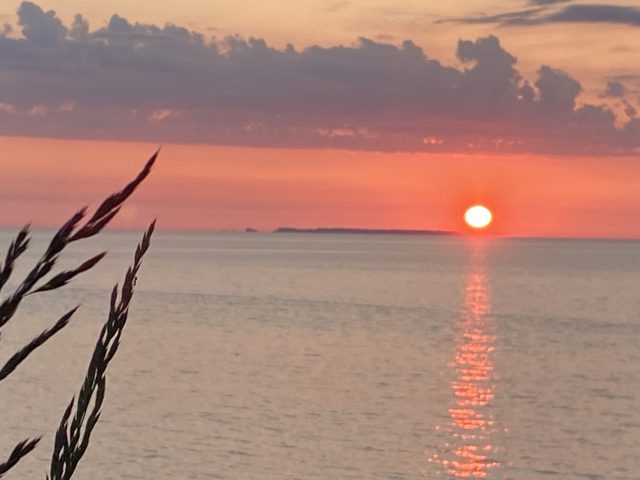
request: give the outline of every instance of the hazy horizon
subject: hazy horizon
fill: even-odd
[[[466,238],[470,242],[498,240],[550,240],[569,241],[573,240],[580,241],[612,241],[629,242],[640,241],[640,236],[634,237],[560,236],[531,236],[502,234],[502,235],[483,233],[479,234],[466,231],[449,231],[426,229],[403,229],[393,228],[371,229],[364,227],[334,226],[322,226],[300,227],[282,225],[268,230],[258,230],[247,232],[245,228],[254,228],[249,225],[241,229],[212,229],[192,230],[163,228],[161,224],[156,227],[158,234],[192,234],[196,235],[219,234],[262,234],[287,236],[288,235],[336,235],[341,236],[356,235],[369,235],[382,237],[389,236],[405,236],[411,238],[429,238],[433,236],[428,233],[421,234],[420,232],[435,232],[439,236],[450,236],[460,238]],[[105,232],[119,234],[140,233],[145,228],[134,226],[109,228]],[[61,226],[39,226],[30,224],[33,232],[54,232]],[[0,226],[0,231],[7,233],[16,232],[27,224],[15,225]],[[302,230],[361,230],[363,232],[308,232]],[[277,228],[289,228],[300,231],[290,232],[277,232]],[[407,235],[401,231],[414,232]]]

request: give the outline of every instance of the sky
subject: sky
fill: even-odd
[[[241,230],[248,226],[268,231],[279,226],[435,229],[465,231],[461,216],[468,205],[482,202],[495,211],[491,234],[529,236],[640,237],[640,42],[640,9],[636,2],[549,0],[441,2],[366,0],[292,2],[182,0],[178,8],[174,1],[38,1],[0,4],[0,164],[3,174],[0,226],[17,226],[30,219],[37,226],[57,226],[79,205],[94,203],[130,179],[159,145],[163,146],[156,170],[126,208],[114,226],[137,229],[157,214],[162,228],[181,230]]]

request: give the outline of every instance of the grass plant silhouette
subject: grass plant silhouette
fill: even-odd
[[[132,265],[127,270],[120,291],[117,284],[112,291],[108,318],[103,326],[96,344],[80,391],[72,399],[64,413],[56,435],[48,480],[69,480],[74,473],[89,444],[91,434],[99,419],[105,395],[107,367],[116,354],[126,322],[138,272],[143,258],[149,247],[155,224],[155,219],[148,227],[136,249]],[[120,191],[106,198],[88,220],[86,207],[74,214],[54,235],[45,252],[14,290],[0,304],[0,331],[14,316],[20,305],[30,295],[62,288],[77,276],[93,268],[107,253],[103,252],[90,258],[74,269],[52,274],[61,253],[74,242],[92,237],[100,233],[118,213],[125,202],[149,174],[158,156],[156,151],[137,176]],[[67,325],[79,308],[75,307],[60,317],[50,328],[45,330],[10,357],[0,369],[0,381],[6,379],[33,353]],[[16,263],[30,246],[30,225],[21,229],[9,246],[4,263],[0,265],[0,294],[13,273]],[[0,466],[0,479],[22,459],[36,448],[41,438],[31,438],[17,443],[8,457]]]

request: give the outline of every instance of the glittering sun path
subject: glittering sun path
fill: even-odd
[[[497,430],[491,410],[491,406],[495,395],[494,386],[494,366],[492,360],[494,349],[494,337],[488,333],[487,316],[490,310],[490,295],[481,258],[474,258],[473,266],[466,279],[463,310],[460,321],[460,332],[452,365],[456,372],[455,379],[450,383],[454,400],[453,405],[449,408],[450,424],[447,429],[450,433],[449,439],[440,455],[434,454],[429,461],[439,467],[440,473],[455,478],[491,478],[491,472],[497,470],[501,464],[495,458],[494,434]]]

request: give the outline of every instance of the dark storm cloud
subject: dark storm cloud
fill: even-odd
[[[22,37],[0,37],[0,134],[101,139],[118,139],[256,146],[377,150],[470,152],[479,151],[604,155],[630,154],[640,148],[640,120],[632,120],[619,129],[608,106],[579,104],[580,83],[565,73],[543,65],[531,84],[516,69],[517,59],[502,48],[496,36],[458,42],[457,55],[463,68],[451,68],[428,56],[410,40],[397,46],[364,38],[350,46],[275,49],[260,39],[233,37],[212,44],[199,34],[172,24],[161,26],[133,23],[115,14],[106,27],[92,30],[84,18],[78,14],[70,25],[64,25],[53,12],[45,12],[33,3],[24,2],[18,11]]]
[[[537,25],[559,23],[604,23],[640,26],[640,8],[636,7],[601,4],[602,5],[582,4],[569,5],[557,10],[547,8],[549,4],[561,2],[545,2],[535,1],[529,3],[541,6],[540,8],[536,8],[487,16],[464,17],[448,20],[455,23],[472,24],[497,24],[505,26],[516,26]]]

